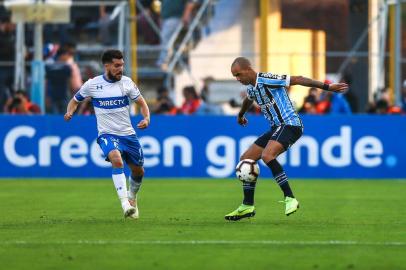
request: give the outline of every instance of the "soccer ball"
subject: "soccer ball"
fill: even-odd
[[[256,161],[249,159],[244,159],[239,162],[236,167],[236,175],[240,181],[252,182],[256,181],[259,175],[259,167]]]

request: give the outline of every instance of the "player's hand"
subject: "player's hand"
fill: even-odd
[[[329,85],[329,91],[340,93],[345,93],[348,89],[348,85],[345,83],[333,83]]]
[[[140,121],[137,125],[137,128],[142,129],[144,129],[148,127],[150,123],[150,122],[149,118],[144,118],[144,119]]]
[[[248,124],[248,120],[244,117],[246,116],[238,116],[237,122],[242,126],[246,126]]]
[[[64,116],[64,120],[66,121],[70,121],[71,120],[73,115],[72,114],[72,113],[67,112]]]

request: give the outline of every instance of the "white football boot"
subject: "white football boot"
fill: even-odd
[[[124,217],[127,218],[133,218],[133,215],[137,212],[135,208],[130,204],[128,200],[126,200],[122,202],[122,206],[124,214]]]
[[[139,217],[139,210],[137,204],[137,196],[133,194],[129,191],[128,192],[128,199],[129,203],[135,210],[134,214],[132,214],[131,218],[136,219],[140,218]]]

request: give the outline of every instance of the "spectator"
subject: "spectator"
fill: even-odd
[[[319,101],[318,98],[318,89],[313,87],[311,89],[310,87],[308,94],[304,99],[304,101],[302,107],[299,109],[299,113],[310,114],[316,114],[316,106]]]
[[[316,108],[316,113],[319,114],[351,114],[351,109],[348,103],[343,94],[330,92],[325,92],[320,101],[317,103]]]
[[[402,112],[402,108],[394,105],[392,104],[390,96],[390,88],[385,88],[380,91],[380,97],[376,104],[373,108],[373,109],[368,111],[370,111],[379,114],[401,114]]]
[[[401,101],[402,110],[405,114],[406,112],[406,87],[403,87]]]
[[[90,98],[88,98],[83,102],[81,103],[77,111],[77,114],[80,115],[91,115],[95,114],[93,106]]]
[[[162,48],[161,52],[157,61],[157,66],[163,69],[166,69],[168,60],[168,50],[167,46],[172,36],[177,28],[181,23],[186,27],[190,22],[192,13],[198,1],[199,0],[162,0],[161,13],[161,17],[162,21],[161,26],[161,44]]]
[[[71,53],[65,48],[61,48],[57,54],[57,61],[54,63],[46,66],[46,77],[47,81],[46,85],[47,95],[46,105],[48,113],[61,114],[66,111],[66,106],[68,102],[72,95],[71,90],[71,86],[72,70],[70,65],[68,62],[71,58]]]
[[[10,89],[5,87],[2,91],[0,88],[0,113],[3,112],[8,112],[8,101],[10,100],[11,96]]]
[[[15,49],[15,25],[10,22],[9,16],[0,18],[0,94],[11,92],[13,85],[14,75],[14,71]]]
[[[351,110],[351,112],[358,112],[359,110],[358,99],[356,95],[351,91],[352,87],[352,76],[350,73],[346,73],[340,80],[340,83],[347,83],[347,84],[349,87],[346,93],[343,94],[349,105]]]
[[[192,86],[188,86],[183,89],[184,102],[181,108],[180,112],[187,115],[189,114],[193,114],[196,112],[200,105],[201,101],[197,93],[195,88]]]
[[[323,94],[321,95],[319,100],[316,105],[316,113],[319,114],[326,114],[330,112],[331,104],[331,95],[327,92],[323,92]]]
[[[55,44],[49,43],[47,44],[45,44],[43,52],[44,56],[44,60],[45,64],[51,64],[55,62],[55,58],[58,51],[60,47],[59,44]]]
[[[328,92],[330,96],[330,109],[329,113],[332,114],[350,114],[352,113],[349,104],[345,98],[343,94],[339,93]]]
[[[144,0],[142,4],[145,8],[145,13],[147,14],[141,13],[137,18],[137,33],[139,37],[140,42],[144,44],[154,45],[158,45],[160,42],[160,36],[155,31],[148,20],[147,21],[147,16],[152,20],[155,25],[159,26],[160,22],[160,15],[155,7],[154,0]]]
[[[15,93],[13,98],[10,98],[8,112],[12,114],[40,114],[41,112],[39,106],[31,102],[26,92],[24,91],[20,90]]]
[[[202,100],[207,103],[209,102],[209,94],[210,96],[209,90],[209,86],[214,80],[214,78],[210,76],[203,79],[203,85],[200,94]]]
[[[52,24],[44,24],[43,35],[44,39],[44,43],[63,43],[67,42],[73,38],[71,35],[72,26],[69,24],[54,24],[50,23]]]
[[[80,70],[78,65],[75,61],[76,49],[76,45],[73,43],[66,43],[62,45],[62,48],[68,52],[67,54],[67,58],[66,62],[70,67],[72,72],[70,85],[71,83],[71,91],[72,95],[76,93],[80,88],[82,86],[83,82]]]
[[[214,81],[214,78],[209,76],[203,79],[203,85],[201,91],[200,90],[201,103],[197,112],[195,113],[200,114],[205,114],[205,115],[209,114],[214,115],[218,115],[223,113],[222,108],[218,105],[214,103],[210,100],[210,96],[209,87],[210,83]]]
[[[384,99],[381,99],[377,101],[375,107],[375,113],[378,114],[386,114],[388,113],[389,105],[388,101]]]
[[[110,16],[106,9],[105,5],[100,5],[99,8],[99,19],[98,23],[99,31],[99,39],[103,45],[112,45],[112,39],[110,27],[111,23],[110,18]],[[90,24],[89,23],[91,29],[94,24],[90,23]]]
[[[238,101],[234,98],[233,98],[228,102],[223,104],[221,110],[222,108],[222,113],[228,115],[237,115],[240,110],[242,102],[242,100],[244,100],[247,95],[247,90],[246,92],[245,90],[240,92],[240,96],[241,100],[239,101]],[[259,106],[256,102],[254,102],[247,111],[247,113],[254,114],[260,114],[261,110]]]
[[[391,95],[390,93],[392,92],[391,88],[387,87],[386,87],[380,90],[380,92],[379,99],[377,100],[385,100],[389,106],[390,103],[391,105]]]
[[[173,102],[170,97],[168,89],[162,86],[157,89],[157,103],[156,103],[152,112],[156,114],[172,114],[176,113],[176,109]]]
[[[366,113],[371,114],[375,113],[376,111],[376,104],[373,100],[372,102],[369,102],[366,109]]]

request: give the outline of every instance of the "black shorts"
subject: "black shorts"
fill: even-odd
[[[298,126],[286,125],[283,125],[279,126],[275,126],[269,131],[261,135],[254,143],[259,146],[263,148],[265,148],[269,141],[272,140],[277,141],[282,144],[285,149],[286,150],[298,140],[301,136],[303,132],[302,127]]]

